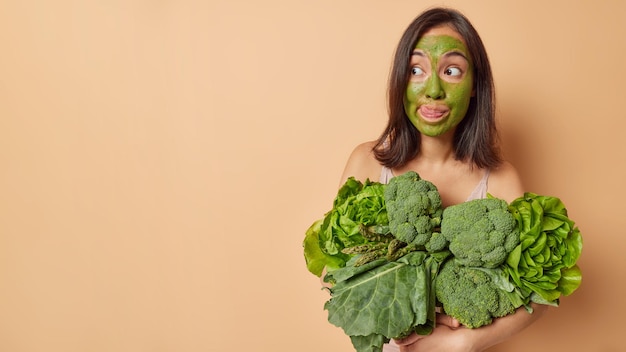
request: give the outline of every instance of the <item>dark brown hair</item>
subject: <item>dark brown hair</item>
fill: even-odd
[[[419,154],[420,142],[420,134],[410,121],[404,110],[404,98],[410,74],[410,57],[420,37],[431,28],[442,25],[448,25],[459,33],[464,40],[470,53],[474,71],[474,86],[475,96],[472,98],[466,115],[457,127],[454,137],[454,150],[456,160],[470,161],[475,167],[490,168],[498,166],[502,161],[497,143],[498,139],[495,121],[495,93],[492,73],[485,47],[478,33],[466,17],[458,11],[444,8],[433,8],[419,15],[407,28],[402,36],[396,49],[388,84],[388,99],[389,121],[374,147],[374,154],[380,163],[391,168],[403,166]]]

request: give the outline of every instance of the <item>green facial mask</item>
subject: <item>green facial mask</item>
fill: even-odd
[[[473,92],[473,68],[467,48],[462,40],[446,35],[423,36],[417,44],[411,62],[411,77],[407,86],[404,102],[405,111],[414,126],[423,134],[429,136],[439,136],[455,128],[466,115]]]

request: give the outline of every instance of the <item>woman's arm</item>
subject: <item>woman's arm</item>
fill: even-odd
[[[380,176],[381,168],[380,163],[376,160],[372,150],[376,142],[366,142],[357,146],[352,152],[347,162],[340,180],[340,185],[343,185],[349,177],[353,177],[362,182],[368,179],[371,181],[378,181]]]
[[[524,194],[524,187],[517,171],[511,163],[505,161],[501,166],[491,171],[488,182],[488,193],[495,197],[506,200],[509,203]]]

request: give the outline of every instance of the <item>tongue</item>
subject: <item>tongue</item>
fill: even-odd
[[[421,107],[420,110],[423,117],[428,118],[438,118],[442,117],[445,113],[445,111],[441,111],[434,109],[426,107]]]

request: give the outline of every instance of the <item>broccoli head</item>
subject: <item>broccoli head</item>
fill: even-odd
[[[484,270],[464,266],[454,259],[450,259],[444,263],[435,279],[435,291],[436,297],[443,307],[444,312],[458,320],[462,324],[469,328],[477,328],[491,323],[494,318],[502,317],[513,313],[516,308],[511,302],[506,293],[494,284],[489,274]]]
[[[436,252],[444,250],[448,248],[449,244],[445,237],[439,232],[433,232],[431,237],[429,241],[425,244],[425,250],[428,252]]]
[[[449,249],[462,265],[489,268],[494,268],[502,264],[506,259],[508,255],[519,243],[519,230],[514,217],[508,209],[508,205],[505,200],[494,198],[486,198],[473,200],[447,207],[443,212],[443,219],[441,225],[441,233],[449,243]]]
[[[390,232],[398,239],[409,244],[420,246],[425,246],[430,240],[433,233],[440,225],[443,211],[441,197],[435,185],[428,181],[422,179],[415,171],[410,171],[392,178],[385,189],[384,196],[388,215]]]

